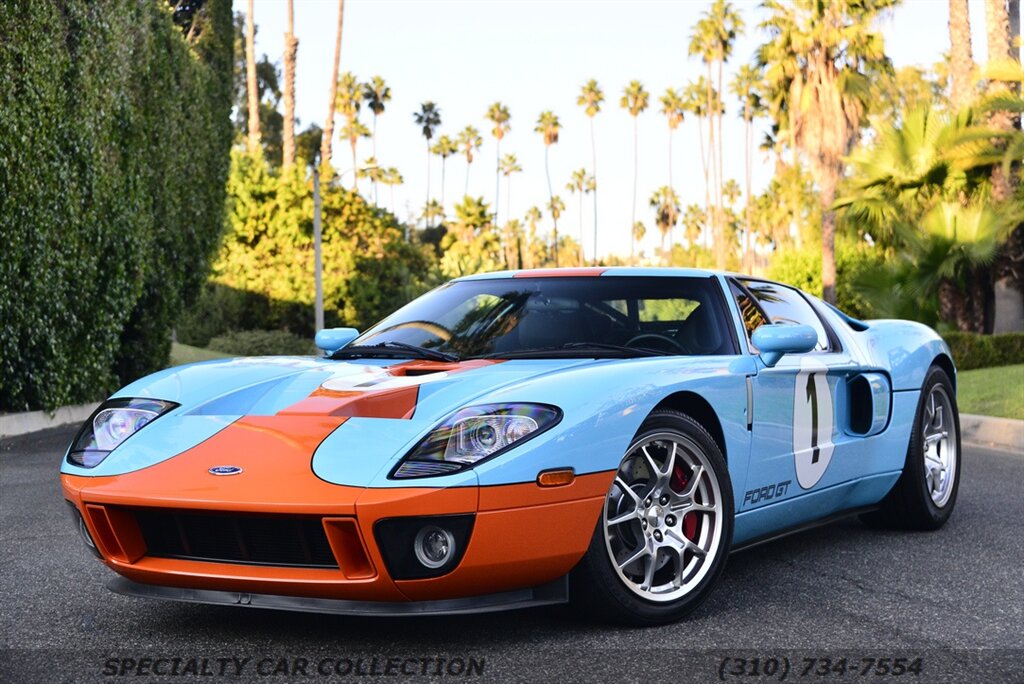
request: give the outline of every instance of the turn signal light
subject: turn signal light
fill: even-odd
[[[538,474],[537,479],[537,484],[542,487],[551,487],[564,486],[574,483],[575,475],[573,468],[564,468],[544,471]]]

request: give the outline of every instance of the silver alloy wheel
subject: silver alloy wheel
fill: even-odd
[[[956,425],[953,419],[952,401],[946,389],[940,384],[932,387],[925,404],[921,427],[924,455],[924,474],[927,488],[933,502],[939,508],[944,507],[951,496],[957,472],[958,462]]]
[[[612,564],[625,587],[644,599],[659,602],[667,602],[680,598],[697,586],[710,570],[720,549],[722,531],[723,507],[718,477],[702,448],[684,435],[676,432],[663,432],[652,435],[633,445],[622,461],[605,501],[603,516],[606,549]]]

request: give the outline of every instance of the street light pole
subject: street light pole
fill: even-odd
[[[315,164],[312,171],[313,181],[314,211],[314,245],[315,267],[315,331],[318,332],[324,329],[324,308],[322,274],[322,236],[320,183],[319,172]]]

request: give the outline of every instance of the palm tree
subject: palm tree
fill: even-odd
[[[417,125],[421,127],[421,131],[426,140],[427,160],[427,204],[430,200],[430,160],[431,148],[430,141],[435,131],[441,124],[441,112],[433,101],[427,101],[421,104],[421,111],[414,113],[414,120]]]
[[[534,247],[537,242],[536,233],[537,235],[537,224],[542,220],[543,216],[541,209],[535,205],[526,211],[525,219],[529,227],[528,240],[527,238],[528,248],[526,254],[527,259],[524,262],[524,268],[532,268],[538,265],[535,258]]]
[[[464,196],[468,196],[468,184],[471,165],[473,161],[473,151],[480,148],[482,144],[482,138],[476,128],[472,126],[466,126],[458,135],[457,142],[465,155],[467,164],[466,170]]]
[[[424,206],[421,213],[421,218],[423,219],[426,226],[430,227],[434,225],[434,220],[439,218],[444,219],[444,210],[437,200],[431,198]]]
[[[255,46],[255,29],[253,0],[248,0],[248,9],[245,33],[246,66],[247,80],[248,114],[248,129],[247,146],[249,153],[255,155],[261,148],[259,96],[256,69]]]
[[[684,230],[684,236],[689,246],[693,247],[698,244],[701,234],[705,227],[706,219],[706,211],[696,204],[689,204],[682,217],[682,223]]]
[[[951,102],[956,109],[961,109],[972,103],[974,92],[973,78],[975,65],[972,54],[971,32],[968,5],[968,0],[949,0],[949,31],[951,48],[949,58],[949,66],[951,86]]]
[[[740,100],[742,107],[741,112],[745,127],[744,147],[745,207],[745,215],[742,250],[743,270],[749,273],[753,266],[749,263],[750,247],[750,232],[752,225],[752,192],[753,120],[755,115],[763,111],[760,92],[762,77],[760,70],[753,66],[744,64],[740,67],[730,85],[731,92]]]
[[[338,16],[332,73],[329,87],[328,102],[328,112],[321,140],[321,149],[320,156],[323,168],[329,168],[332,160],[332,147],[334,127],[336,91],[338,81],[343,28],[344,6],[344,0],[338,0]]]
[[[549,206],[553,203],[554,197],[551,181],[549,162],[549,152],[551,145],[558,142],[561,125],[557,116],[549,110],[540,114],[536,125],[534,131],[541,134],[545,145],[545,170],[549,194]],[[556,239],[555,246],[554,259],[556,266],[558,262],[557,251],[558,247]],[[557,217],[555,221],[556,238],[557,238]]]
[[[583,107],[585,112],[589,119],[592,151],[592,171],[595,182],[595,188],[593,193],[594,237],[593,254],[596,261],[598,250],[597,244],[598,228],[597,194],[596,183],[597,166],[596,161],[596,150],[594,126],[594,118],[601,109],[601,104],[604,100],[603,92],[595,79],[589,79],[581,88],[580,94],[577,99],[577,105]]]
[[[496,140],[496,188],[494,208],[496,220],[499,214],[501,163],[500,145],[503,138],[510,130],[510,114],[508,108],[500,102],[495,102],[487,109],[486,118],[493,123],[492,134]]]
[[[572,173],[570,180],[566,185],[566,189],[572,194],[579,194],[579,242],[580,246],[581,260],[583,259],[583,201],[584,195],[594,191],[596,188],[596,182],[593,176],[587,173],[586,168],[580,168]],[[594,257],[596,260],[596,253]]]
[[[295,73],[298,42],[294,34],[294,0],[287,0],[286,6],[287,26],[284,38],[283,70],[284,82],[283,96],[284,108],[282,134],[282,166],[288,167],[294,164],[296,151],[295,140]]]
[[[636,213],[638,170],[638,116],[648,107],[649,93],[645,91],[641,82],[633,79],[624,89],[620,101],[620,107],[627,110],[634,119],[634,156],[633,192],[632,213],[632,221],[631,225],[636,223]],[[634,257],[635,247],[632,230],[631,232],[630,255],[631,264]]]
[[[655,222],[659,230],[661,239],[660,250],[664,260],[667,261],[667,254],[665,246],[665,239],[671,236],[671,232],[678,220],[681,209],[679,197],[673,188],[669,186],[662,186],[651,195],[649,202],[650,207],[655,210],[656,217]],[[671,239],[668,245],[671,249]]]
[[[504,155],[501,160],[499,165],[500,171],[506,178],[506,187],[507,203],[508,207],[506,211],[507,219],[511,212],[511,178],[512,174],[522,172],[522,168],[514,154],[509,153]]]
[[[382,77],[374,76],[370,82],[363,84],[363,98],[366,102],[373,115],[372,132],[372,154],[376,158],[377,123],[377,118],[385,112],[386,103],[391,100],[391,90]],[[375,206],[377,203],[377,180],[373,181]]]
[[[358,119],[363,96],[362,88],[355,75],[351,72],[345,72],[341,77],[338,83],[336,109],[346,120],[346,124],[341,133],[341,138],[348,140],[351,148],[353,175],[353,190],[358,190],[358,175],[355,171],[357,166],[356,157],[357,140],[362,137],[370,137],[370,132]]]
[[[445,208],[446,175],[446,159],[456,153],[458,150],[456,143],[448,135],[440,135],[437,142],[431,149],[432,153],[442,158],[442,180],[441,203],[442,208]]]
[[[550,199],[547,208],[551,214],[553,222],[553,252],[554,266],[558,268],[559,262],[558,258],[559,250],[559,238],[557,222],[561,214],[565,209],[564,201],[557,195],[553,195]]]
[[[646,235],[646,228],[643,222],[638,220],[632,224],[631,236],[631,240],[637,243],[641,243]]]
[[[721,214],[722,210],[721,194],[724,162],[722,150],[722,112],[716,107],[712,86],[713,67],[717,66],[717,92],[722,93],[724,64],[731,55],[733,45],[744,26],[739,15],[727,0],[715,0],[698,22],[691,36],[688,53],[692,56],[700,56],[707,69],[707,81],[705,87],[705,102],[709,115],[709,148],[715,185],[715,210],[712,214],[713,224],[716,228],[716,262],[719,269],[725,268],[724,227]],[[715,143],[716,136],[718,144],[716,150]],[[717,119],[717,137],[715,132]]]
[[[387,170],[380,166],[376,157],[372,156],[365,160],[362,166],[354,172],[360,178],[368,178],[376,187],[378,183],[383,182],[387,174]],[[375,192],[374,207],[378,206]]]
[[[686,104],[683,92],[668,87],[660,99],[662,105],[661,112],[666,116],[669,132],[668,156],[669,182],[669,187],[674,187],[673,178],[673,164],[672,145],[674,132],[683,121],[686,110]]]
[[[872,28],[880,12],[894,5],[896,0],[839,0],[829,3],[807,0],[766,0],[764,5],[770,16],[760,25],[769,31],[770,40],[759,49],[759,65],[766,68],[768,98],[784,102],[787,120],[775,125],[785,124],[796,147],[803,153],[818,184],[822,216],[822,279],[824,300],[835,304],[835,211],[831,208],[843,169],[843,159],[858,137],[869,91],[870,74],[883,72],[891,68],[885,56],[883,36]]]
[[[395,210],[394,193],[394,187],[404,183],[404,179],[398,169],[394,167],[389,167],[382,172],[380,182],[389,186],[390,192],[390,209],[393,214]]]
[[[991,69],[1011,60],[1011,39],[1009,29],[1009,18],[1006,0],[985,0],[985,7],[987,46],[987,68]],[[1013,189],[1008,175],[1004,173],[1001,165],[996,165],[992,170],[992,199],[998,203],[1009,198]],[[989,125],[997,131],[1008,132],[1014,129],[1013,117],[1010,112],[1000,108],[992,108],[989,118]],[[990,99],[1004,96],[1010,92],[1010,84],[998,78],[988,78],[987,95]],[[1019,50],[1017,59],[1019,63]]]
[[[694,115],[697,122],[698,136],[705,191],[704,214],[709,215],[711,210],[710,201],[711,188],[710,167],[703,131],[703,120],[709,116],[705,97],[708,80],[702,76],[696,81],[689,83],[683,93],[683,103],[686,110]],[[710,246],[710,235],[705,234],[707,245]],[[716,96],[714,102],[718,101]]]

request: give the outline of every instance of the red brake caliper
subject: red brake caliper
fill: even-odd
[[[688,477],[681,465],[677,465],[674,470],[670,483],[670,485],[674,491],[679,492],[684,491],[688,483]],[[684,534],[689,540],[694,541],[696,537],[697,527],[697,518],[695,514],[691,512],[686,514],[683,519],[682,529]]]

